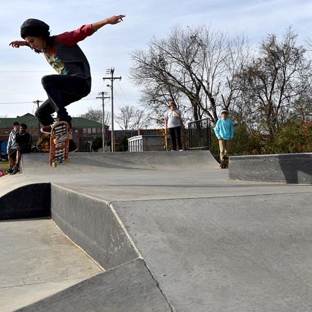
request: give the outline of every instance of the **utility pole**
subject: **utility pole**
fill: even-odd
[[[103,77],[103,79],[104,81],[108,79],[111,81],[110,85],[106,85],[111,88],[111,128],[111,150],[113,153],[115,149],[114,134],[114,101],[113,88],[114,80],[119,79],[117,80],[121,80],[122,79],[121,75],[120,77],[114,77],[114,73],[115,69],[114,68],[108,69],[107,69],[106,73],[112,75],[109,77]]]
[[[104,104],[104,100],[110,98],[105,96],[108,93],[106,92],[99,92],[100,97],[95,97],[98,99],[102,99],[102,146],[103,154],[105,151],[105,115]]]
[[[32,102],[35,104],[37,104],[37,110],[39,108],[39,104],[44,101],[37,100]],[[38,140],[40,136],[40,122],[38,119]]]

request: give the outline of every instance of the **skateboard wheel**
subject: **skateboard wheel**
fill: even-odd
[[[57,167],[57,163],[56,162],[52,162],[52,167],[55,168]]]
[[[68,140],[72,140],[73,138],[72,134],[69,134],[68,138],[70,139]]]
[[[65,159],[66,163],[70,163],[70,159],[68,158]]]
[[[58,142],[59,141],[55,138],[53,141],[54,144],[57,144]]]

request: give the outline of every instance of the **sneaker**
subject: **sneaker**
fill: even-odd
[[[73,140],[72,138],[69,142],[69,153],[71,152],[75,152],[79,149],[78,148],[74,141]]]
[[[57,122],[56,120],[52,125],[49,125],[41,127],[40,131],[43,133],[51,134],[51,132],[53,124]],[[72,128],[71,122],[68,122],[69,125],[68,130],[70,133]]]
[[[15,165],[13,168],[12,175],[13,175],[19,172],[19,165]]]
[[[13,170],[13,168],[11,165],[7,171],[8,174],[12,174]]]
[[[184,150],[182,149],[179,150],[180,152]]]
[[[51,134],[51,127],[52,129],[51,125],[49,125],[41,127],[40,131],[43,133]]]

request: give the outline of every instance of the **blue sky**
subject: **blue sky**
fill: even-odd
[[[127,105],[139,106],[140,90],[129,80],[129,69],[131,65],[130,53],[137,49],[146,49],[149,42],[154,36],[158,39],[166,38],[174,26],[179,25],[183,27],[189,26],[208,25],[212,31],[223,31],[232,36],[243,34],[247,36],[252,44],[258,44],[268,34],[283,35],[288,27],[292,26],[293,30],[299,34],[299,41],[303,41],[310,36],[309,31],[312,27],[311,15],[312,9],[312,1],[308,0],[197,0],[190,1],[166,0],[152,0],[146,1],[130,0],[94,0],[90,1],[72,0],[33,0],[29,1],[21,0],[11,0],[2,5],[0,13],[1,24],[0,49],[0,116],[13,117],[27,113],[34,113],[36,106],[33,101],[37,100],[44,101],[47,97],[41,85],[41,76],[55,73],[42,56],[38,55],[27,48],[12,49],[8,44],[14,40],[20,40],[20,25],[28,18],[35,18],[43,20],[50,25],[51,33],[54,35],[77,28],[84,24],[95,22],[115,14],[125,14],[126,18],[119,24],[106,26],[79,44],[87,56],[91,66],[93,81],[92,91],[87,98],[68,106],[69,113],[73,116],[78,116],[86,112],[89,107],[96,109],[101,109],[101,100],[96,98],[101,91],[110,92],[106,86],[109,82],[102,79],[106,74],[106,69],[114,67],[116,76],[121,76],[122,80],[115,80],[114,88],[115,114],[118,114],[118,109]],[[106,110],[110,112],[110,100],[106,100]]]

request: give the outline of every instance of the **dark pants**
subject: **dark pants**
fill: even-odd
[[[19,149],[14,149],[10,150],[8,155],[10,166],[13,167],[17,164],[19,164],[19,162],[21,158],[22,154],[28,153],[30,152],[29,148],[17,148]],[[19,155],[18,153],[19,150]]]
[[[54,120],[51,115],[55,112],[57,113],[57,116],[60,120],[70,122],[71,118],[68,113],[65,107],[71,103],[77,101],[86,96],[90,93],[90,88],[91,82],[81,78],[73,76],[59,75],[50,75],[42,77],[42,84],[49,98],[39,107],[35,113],[35,115],[43,126],[52,124]]]
[[[169,128],[172,144],[172,148],[173,150],[177,150],[177,143],[178,145],[178,149],[180,150],[182,149],[181,134],[181,128],[179,125],[178,127],[170,128]]]

